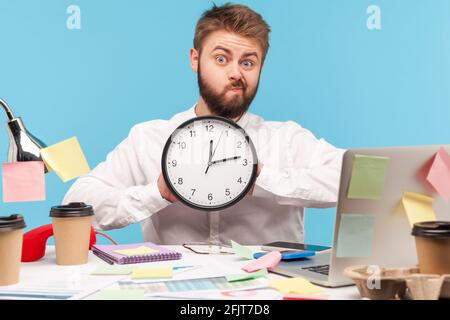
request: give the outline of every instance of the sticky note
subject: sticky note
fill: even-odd
[[[272,268],[276,266],[280,262],[281,258],[281,253],[277,251],[273,251],[271,252],[266,254],[257,259],[252,261],[241,269],[247,272],[252,272],[265,268]]]
[[[41,150],[41,155],[45,162],[58,176],[63,182],[66,182],[82,175],[90,172],[90,168],[86,160],[80,145],[76,137],[71,138]]]
[[[322,293],[322,289],[314,285],[310,282],[303,278],[297,277],[295,278],[291,278],[279,280],[274,280],[271,282],[271,286],[278,291],[283,293],[290,294],[299,294],[306,295],[317,294]]]
[[[385,157],[362,155],[357,154],[354,156],[351,176],[347,196],[350,199],[377,199],[382,196],[384,188],[385,179],[389,158]]]
[[[371,253],[374,229],[375,215],[371,214],[347,214],[342,214],[338,234],[336,254],[337,257],[368,257]]]
[[[95,299],[100,300],[143,300],[145,297],[145,292],[144,290],[132,289],[104,289],[95,295]]]
[[[135,268],[132,273],[131,276],[132,279],[141,279],[162,278],[172,278],[173,274],[173,271],[171,266],[168,266],[164,267],[142,268]]]
[[[427,176],[427,180],[435,189],[444,200],[447,204],[450,197],[450,157],[443,147],[441,147],[434,157],[433,161]]]
[[[419,193],[411,192],[404,192],[402,198],[402,203],[406,213],[411,226],[412,226],[416,223],[426,221],[435,221],[436,219],[435,213],[432,206],[433,198]]]
[[[44,163],[41,161],[28,161],[24,162],[6,163],[2,164],[3,188],[3,202],[9,202],[36,201],[44,201],[46,197],[45,190]]]
[[[246,259],[253,259],[253,255],[252,250],[246,247],[241,245],[238,243],[231,240],[232,248],[233,252],[239,256]]]
[[[159,253],[159,251],[154,249],[149,248],[145,246],[142,246],[134,248],[128,249],[115,250],[114,252],[122,255],[129,256],[140,256],[144,255],[151,254]]]
[[[101,266],[99,267],[90,274],[93,275],[128,275],[132,273],[133,269],[133,267],[129,266],[118,266],[114,265],[112,266]]]
[[[242,281],[256,279],[258,278],[267,276],[268,272],[267,273],[267,269],[262,269],[258,271],[250,273],[245,273],[239,274],[227,275],[226,278],[228,282]]]

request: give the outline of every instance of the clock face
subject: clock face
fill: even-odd
[[[164,148],[162,159],[162,170],[165,181],[171,192],[181,201],[187,205],[196,209],[209,210],[219,210],[230,206],[242,199],[252,186],[256,178],[258,160],[254,146],[250,138],[244,130],[233,122],[225,118],[214,116],[204,116],[188,120],[178,127],[169,138]]]

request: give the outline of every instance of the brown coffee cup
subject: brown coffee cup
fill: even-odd
[[[23,234],[23,230],[26,226],[22,215],[15,214],[8,217],[0,217],[0,286],[12,285],[19,282],[20,274],[20,267],[22,252]]]
[[[70,203],[67,205],[55,206],[51,208],[50,215],[52,222],[54,235],[56,255],[56,263],[59,265],[77,265],[86,264],[88,260],[90,233],[92,221],[92,217],[94,214],[92,206],[81,203]]]
[[[412,234],[415,238],[416,242],[416,247],[419,263],[420,273],[427,274],[450,274],[450,222],[442,221],[430,221],[428,222],[422,222],[414,224]]]

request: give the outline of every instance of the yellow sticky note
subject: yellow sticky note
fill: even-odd
[[[426,221],[435,221],[436,219],[435,213],[432,206],[433,198],[427,196],[419,193],[411,192],[403,192],[402,203],[407,215],[409,221],[412,227],[416,223]]]
[[[144,268],[138,268],[134,269],[131,275],[132,280],[133,279],[138,279],[159,278],[172,278],[173,274],[173,270],[171,266],[166,266],[166,267]]]
[[[86,160],[80,145],[76,137],[71,138],[41,150],[41,155],[46,165],[52,169],[59,177],[64,182],[66,182],[82,175],[90,172],[90,168]]]
[[[128,249],[115,250],[114,252],[122,255],[129,256],[140,256],[144,255],[151,254],[159,253],[159,251],[154,249],[149,248],[145,246],[142,246],[134,248]]]
[[[278,291],[283,293],[294,294],[315,294],[322,293],[322,289],[314,285],[307,280],[303,278],[298,277],[296,278],[291,278],[279,280],[274,280],[271,282],[271,286]]]

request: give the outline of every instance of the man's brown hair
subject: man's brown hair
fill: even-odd
[[[222,30],[233,32],[243,37],[256,39],[259,43],[263,53],[262,62],[264,60],[269,48],[269,38],[270,28],[268,24],[263,20],[262,16],[246,6],[237,4],[227,3],[221,6],[217,6],[214,4],[212,8],[203,13],[196,26],[194,40],[194,48],[200,52],[202,48],[203,42],[207,36],[213,32]]]

